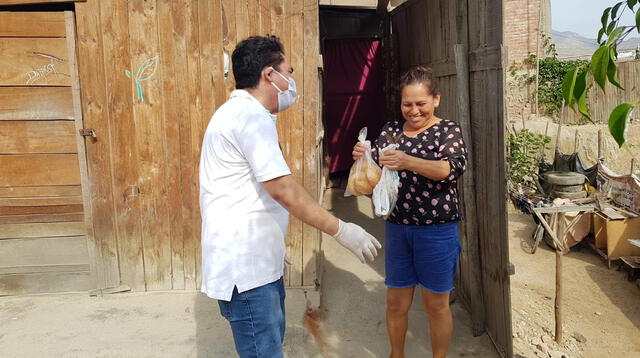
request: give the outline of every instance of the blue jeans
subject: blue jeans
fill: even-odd
[[[285,293],[283,277],[276,281],[239,294],[236,287],[230,302],[218,300],[221,314],[229,321],[233,335],[237,353],[242,358],[283,358],[282,345],[284,340],[285,326],[285,309],[284,305]]]

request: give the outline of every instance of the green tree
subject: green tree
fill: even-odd
[[[623,90],[617,79],[617,66],[615,62],[618,56],[617,47],[629,34],[635,31],[640,32],[640,7],[639,0],[625,0],[605,9],[601,18],[601,27],[599,31],[597,40],[600,46],[593,54],[590,65],[577,66],[567,73],[563,79],[562,88],[562,93],[566,104],[575,111],[579,112],[587,119],[591,120],[587,105],[586,97],[588,89],[587,84],[587,77],[591,77],[604,92],[608,83]],[[608,123],[609,131],[620,147],[624,146],[627,140],[626,135],[629,119],[633,110],[640,105],[640,100],[633,102],[623,103],[614,108],[610,115]],[[623,13],[628,10],[635,14],[635,25],[621,25],[620,20]]]

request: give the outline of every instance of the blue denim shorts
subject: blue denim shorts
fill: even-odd
[[[230,323],[237,352],[241,358],[283,358],[282,346],[285,332],[285,291],[283,277],[276,281],[239,294],[236,287],[230,302],[218,300],[221,313]]]
[[[385,285],[394,288],[400,288],[413,287],[419,285],[430,291],[437,293],[445,293],[452,290],[456,271],[458,257],[461,249],[458,230],[458,221],[420,226],[402,225],[386,222],[385,227],[386,234],[385,247]]]

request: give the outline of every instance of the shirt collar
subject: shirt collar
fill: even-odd
[[[247,91],[243,89],[236,89],[231,92],[230,97],[231,98],[245,98],[249,99],[259,106],[262,109],[270,116],[273,121],[276,121],[277,117],[275,114],[271,114],[260,102]]]

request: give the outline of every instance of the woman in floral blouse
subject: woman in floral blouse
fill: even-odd
[[[408,321],[408,313],[411,306],[415,287],[420,286],[422,290],[422,302],[429,320],[431,343],[434,358],[445,358],[452,332],[452,317],[449,305],[449,293],[452,289],[460,247],[458,234],[459,208],[457,180],[466,168],[466,150],[459,125],[454,121],[437,117],[434,112],[441,100],[435,76],[430,68],[417,66],[409,69],[400,79],[402,121],[392,121],[385,124],[373,148],[373,155],[380,165],[398,171],[400,179],[397,204],[385,223],[385,263],[387,294],[387,328],[391,345],[391,357],[404,357],[404,344]],[[399,143],[399,149],[387,151],[380,159],[377,152],[391,143]],[[355,160],[364,154],[364,147],[357,143],[352,153]]]

